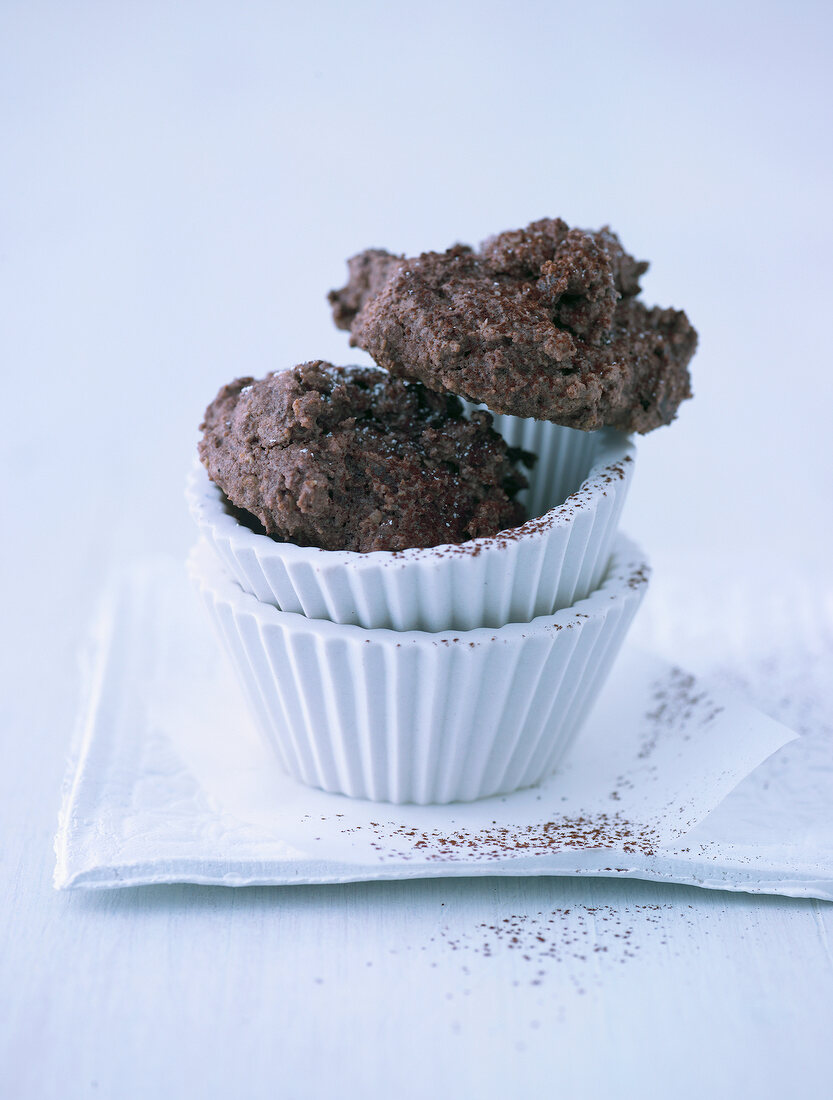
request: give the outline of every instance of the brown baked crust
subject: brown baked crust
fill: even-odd
[[[523,229],[503,233],[486,241],[477,252],[465,245],[407,260],[376,250],[352,258],[348,286],[330,293],[336,323],[351,331],[351,343],[368,351],[378,364],[399,376],[419,380],[430,388],[458,394],[498,412],[541,419],[587,430],[608,426],[644,433],[672,421],[681,402],[691,395],[688,365],[697,344],[697,334],[682,311],[646,308],[637,298],[640,277],[649,265],[626,254],[615,234],[607,228],[593,232],[569,228],[561,219],[544,219]]]
[[[523,510],[513,497],[527,482],[515,464],[522,456],[491,429],[491,416],[480,412],[465,420],[457,397],[432,393],[417,382],[403,381],[375,368],[337,367],[316,360],[262,379],[241,378],[222,388],[205,413],[198,452],[209,473],[233,505],[255,517],[268,535],[280,540],[327,549],[365,552],[435,546],[493,534],[523,522]]]
[[[338,328],[349,329],[352,322],[366,300],[378,293],[394,269],[404,258],[379,249],[368,249],[348,260],[348,283],[339,291],[334,290],[329,292],[328,298],[333,308],[334,320]]]

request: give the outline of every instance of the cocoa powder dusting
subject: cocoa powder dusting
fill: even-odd
[[[475,832],[464,830],[452,831],[430,830],[423,831],[413,826],[390,823],[369,822],[375,838],[370,846],[379,853],[382,861],[408,861],[415,858],[432,862],[469,862],[498,861],[510,856],[543,856],[570,849],[610,849],[626,854],[654,855],[659,843],[658,831],[647,825],[636,824],[617,814],[598,813],[590,816],[557,817],[542,823],[513,826],[492,826]],[[361,825],[341,830],[348,835],[360,831]]]
[[[677,666],[670,670],[668,677],[657,683],[652,693],[652,706],[645,716],[646,733],[637,755],[640,760],[648,760],[663,733],[682,728],[682,736],[685,741],[691,738],[691,726],[695,723],[701,727],[713,721],[724,709],[712,699],[706,691],[698,687],[694,677]]]
[[[512,985],[541,986],[552,973],[552,964],[570,963],[568,974],[578,993],[586,993],[585,984],[602,984],[599,966],[620,965],[636,958],[645,945],[667,946],[666,921],[672,912],[678,926],[681,918],[693,927],[692,905],[638,904],[608,905],[576,905],[531,913],[512,913],[493,922],[481,922],[468,929],[458,930],[444,924],[430,942],[441,942],[449,951],[475,959],[490,959],[512,953],[514,960]],[[470,966],[462,964],[463,975],[471,974]],[[586,974],[580,964],[589,964]],[[561,964],[557,973],[563,973]]]

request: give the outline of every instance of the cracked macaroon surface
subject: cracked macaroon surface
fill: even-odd
[[[404,381],[376,368],[338,367],[316,360],[259,380],[243,377],[223,387],[205,412],[198,452],[211,477],[233,505],[255,517],[267,534],[279,540],[326,549],[365,552],[435,546],[493,534],[524,522],[523,510],[513,496],[528,483],[515,462],[532,458],[509,446],[492,428],[489,413],[475,413],[467,420],[457,397],[432,392],[417,382]]]
[[[482,243],[478,252],[465,245],[408,259],[374,248],[348,260],[348,285],[329,294],[336,325],[351,332],[351,343],[368,351],[377,363],[397,376],[419,380],[432,389],[458,394],[500,413],[548,420],[585,431],[605,426],[644,433],[672,421],[682,400],[691,396],[688,364],[696,348],[697,335],[683,311],[646,307],[638,298],[640,277],[649,265],[630,256],[608,228],[597,231],[570,229],[561,219],[543,219],[521,230],[506,231]]]

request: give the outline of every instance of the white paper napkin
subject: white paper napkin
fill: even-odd
[[[825,833],[833,785],[833,771],[810,736],[794,743],[791,730],[674,666],[633,648],[625,651],[565,766],[540,787],[480,802],[440,807],[395,806],[361,802],[304,788],[284,776],[254,728],[202,608],[189,589],[182,568],[171,560],[140,563],[116,585],[99,620],[89,662],[89,694],[81,715],[56,844],[56,886],[88,888],[184,881],[233,885],[311,883],[446,875],[519,874],[623,875],[724,888],[833,898],[833,855]],[[766,787],[766,813],[759,810],[761,783]]]

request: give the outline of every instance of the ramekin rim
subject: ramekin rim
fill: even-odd
[[[187,567],[191,577],[214,601],[231,605],[236,614],[245,614],[256,618],[262,626],[280,626],[324,638],[382,643],[390,645],[423,644],[477,646],[487,642],[518,640],[584,624],[589,621],[606,617],[611,601],[622,602],[643,590],[650,578],[650,567],[647,556],[633,540],[620,533],[616,538],[608,570],[600,586],[583,599],[550,615],[538,616],[528,622],[510,622],[497,627],[477,627],[467,630],[444,629],[436,632],[417,630],[400,631],[384,627],[367,628],[320,618],[311,618],[297,612],[282,611],[245,591],[234,578],[228,575],[203,539],[199,540],[188,556]]]

